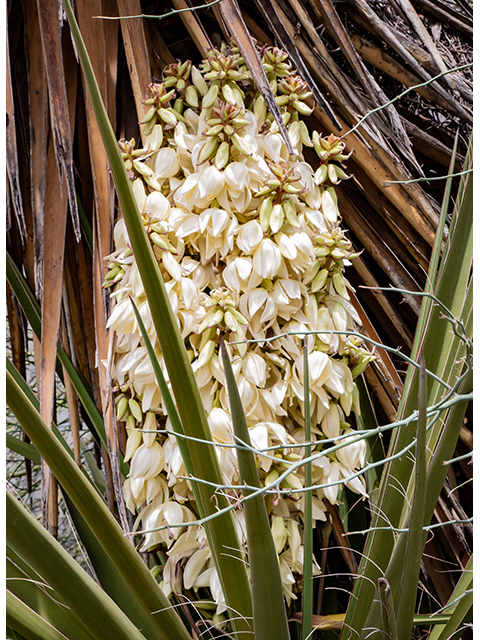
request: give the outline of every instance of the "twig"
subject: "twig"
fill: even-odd
[[[450,174],[443,176],[439,176],[428,178],[423,178],[413,179],[405,181],[385,181],[384,186],[387,187],[393,184],[409,184],[419,182],[429,182],[434,181],[445,180],[449,178],[457,177],[468,174],[473,172],[473,169],[470,169],[456,173]]]
[[[142,18],[149,19],[162,19],[168,17],[172,15],[177,14],[184,12],[195,11],[202,9],[208,8],[222,1],[223,0],[213,0],[212,2],[202,5],[191,7],[173,10],[165,14],[159,15],[140,14],[136,15],[126,16],[92,16],[97,19],[110,20],[125,20]]]
[[[467,68],[472,67],[474,63],[467,63],[443,72],[432,78],[420,84],[406,88],[406,90],[399,94],[394,98],[383,105],[370,111],[361,118],[354,127],[341,136],[342,139],[357,129],[369,116],[399,100],[407,94],[420,88],[429,85],[445,75],[451,73]]]

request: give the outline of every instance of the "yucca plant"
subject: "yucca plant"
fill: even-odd
[[[278,545],[278,530],[272,539],[263,500],[265,478],[260,479],[245,432],[245,421],[229,366],[229,357],[223,353],[246,509],[247,550],[239,542],[228,499],[214,491],[226,484],[216,460],[204,406],[162,281],[162,269],[176,269],[167,256],[159,266],[158,254],[151,248],[152,231],[163,242],[162,227],[145,231],[137,206],[143,202],[135,185],[133,193],[116,142],[117,137],[130,138],[131,123],[124,119],[118,136],[110,128],[107,113],[113,116],[109,78],[95,90],[95,75],[67,4],[66,8],[85,76],[85,89],[65,82],[63,90],[54,91],[64,65],[76,70],[65,42],[47,37],[47,28],[56,24],[55,2],[42,4],[37,24],[34,7],[29,4],[24,23],[32,51],[27,51],[31,61],[40,64],[32,52],[42,33],[47,76],[55,118],[57,150],[64,149],[61,164],[66,182],[58,182],[52,144],[46,165],[48,178],[44,204],[63,202],[62,215],[67,212],[67,199],[73,216],[72,226],[63,216],[61,224],[48,227],[37,214],[32,217],[24,191],[22,200],[18,177],[26,174],[22,147],[10,138],[9,177],[15,218],[13,221],[7,276],[34,332],[34,345],[43,363],[39,369],[40,393],[38,402],[17,372],[21,370],[21,325],[16,325],[13,304],[10,304],[10,325],[15,369],[7,362],[7,400],[34,445],[9,438],[10,446],[38,461],[38,453],[45,460],[45,521],[55,534],[55,483],[49,474],[49,468],[59,482],[75,525],[91,560],[103,592],[22,509],[8,497],[8,626],[12,637],[109,637],[113,632],[127,637],[191,637],[187,629],[201,629],[207,619],[211,634],[219,633],[211,625],[219,625],[225,632],[260,637],[296,635],[299,629],[294,621],[304,616],[301,634],[305,639],[316,628],[338,630],[344,622],[342,638],[376,633],[398,638],[414,633],[413,626],[435,624],[431,637],[450,637],[462,625],[470,607],[470,563],[447,602],[444,614],[431,617],[414,615],[417,606],[423,614],[422,601],[417,601],[418,575],[425,538],[422,527],[430,524],[448,467],[442,464],[453,457],[466,406],[471,397],[471,288],[470,287],[471,240],[471,177],[466,175],[459,189],[458,203],[452,219],[448,216],[448,194],[437,221],[418,185],[393,185],[382,188],[392,206],[408,205],[408,197],[422,204],[421,211],[430,222],[418,221],[420,236],[433,246],[427,291],[428,295],[420,304],[414,290],[408,299],[409,308],[421,312],[398,418],[403,420],[392,437],[389,451],[380,455],[372,440],[368,446],[373,464],[366,467],[373,529],[367,540],[355,591],[345,616],[339,599],[329,599],[326,590],[317,594],[329,608],[314,609],[310,584],[313,562],[306,561],[304,598],[290,612],[292,622],[288,630],[278,574],[278,562],[271,552]],[[220,578],[217,606],[205,591],[206,598],[192,608],[178,587],[169,601],[155,578],[161,580],[161,556],[149,557],[150,572],[123,532],[132,532],[133,524],[123,500],[122,484],[128,472],[128,460],[138,444],[139,429],[125,442],[123,427],[113,416],[113,396],[107,370],[95,367],[95,358],[108,364],[114,361],[114,349],[105,331],[108,301],[102,292],[102,257],[110,254],[111,216],[103,213],[113,210],[103,142],[130,240],[145,290],[175,403],[157,361],[160,353],[155,347],[155,334],[142,322],[150,319],[132,307],[162,393],[163,415],[168,415],[173,441],[182,455],[186,474],[199,481],[189,481],[198,510],[196,515],[205,527],[215,569]],[[81,461],[79,446],[73,456],[53,425],[51,393],[55,369],[63,381],[69,397],[73,428],[77,412],[74,390],[82,405],[81,416],[91,431],[97,453],[97,465],[102,456],[106,484],[93,465],[93,480],[77,466]],[[401,383],[391,359],[380,350],[374,369],[380,376],[365,372],[367,387],[362,385],[359,402],[365,408],[357,426],[371,428],[371,434],[388,433],[389,429],[376,428],[386,421],[394,422],[398,391],[391,382]],[[140,100],[149,81],[146,40],[133,36],[132,20],[122,21],[122,34],[133,83],[137,120],[146,120],[139,149],[155,137],[155,121],[148,117]],[[72,125],[72,107],[84,91],[87,103],[89,147],[95,180],[89,183],[84,169],[78,200],[74,198],[69,147],[68,114]],[[212,10],[220,12],[274,118],[280,115],[237,10],[227,1]],[[357,572],[353,549],[342,535],[360,529],[354,513],[347,513],[351,495],[340,489],[338,506],[328,504],[328,520],[334,525],[336,539],[343,542],[343,558],[350,571]],[[104,78],[102,70],[116,57],[114,29],[112,22],[96,23],[96,33],[109,43],[106,57],[95,53],[95,37],[91,29],[84,32],[97,80]],[[309,358],[304,358],[305,406],[303,407],[304,433],[300,443],[311,440],[310,430],[320,422],[313,415],[310,421],[309,397]],[[312,86],[313,81],[302,59],[288,44],[288,21],[284,20],[285,34],[266,9],[277,36],[286,44],[294,63]],[[38,240],[58,230],[59,237],[84,234],[82,245],[71,244],[64,257],[63,241],[37,242],[35,249],[27,239],[32,230]],[[149,160],[126,145],[121,149],[147,183],[157,178],[147,171]],[[203,54],[207,54],[208,37],[199,29],[200,22],[185,12],[180,13]],[[39,165],[31,165],[32,205],[36,213],[43,196]],[[69,301],[61,335],[70,336],[57,350],[59,287],[64,287],[64,300]],[[135,418],[139,408],[129,390],[115,389],[117,415],[127,399],[128,411]],[[314,552],[325,574],[325,552],[312,550],[311,528],[305,527],[305,556],[311,560]],[[151,417],[143,423],[143,443],[153,444],[158,430]],[[367,332],[367,343],[380,341],[356,299],[353,300]],[[388,419],[370,423],[366,388],[377,395],[373,409]],[[340,211],[355,224],[354,211],[342,194],[346,187],[338,189]],[[421,368],[421,384],[413,373],[422,347],[430,382],[426,389],[424,367]],[[222,140],[212,135],[203,153],[219,155],[220,165]],[[170,65],[171,74],[181,95],[180,81],[188,65]],[[31,111],[30,125],[40,132],[46,110]],[[340,124],[317,90],[312,93],[333,123]],[[219,598],[225,599],[230,627],[216,614]],[[296,466],[307,486],[312,483],[310,463]],[[408,278],[393,279],[397,294],[407,296]],[[390,325],[406,339],[408,332],[398,314]],[[172,145],[157,155],[168,173]],[[116,264],[106,272],[106,283],[123,277]],[[83,210],[89,193],[95,192],[96,213]],[[365,144],[365,127],[360,138],[354,132],[356,156]],[[160,106],[155,113],[171,119],[176,108]],[[169,529],[159,523],[147,534],[153,539]],[[121,5],[120,14],[141,14],[140,7]],[[382,311],[391,309],[390,294],[380,293]],[[305,498],[304,521],[312,521],[311,500]],[[31,150],[42,156],[42,136],[36,136]],[[16,236],[26,249],[23,275]],[[74,308],[88,331],[83,338],[78,320],[71,322]],[[92,8],[85,4],[77,7],[80,23]],[[228,329],[238,333],[244,319],[238,317]],[[432,221],[440,223],[435,242],[429,227]],[[61,277],[53,277],[64,262],[66,275],[63,286]],[[41,308],[32,293],[36,281],[38,294],[43,291]],[[332,455],[342,455],[343,443],[333,444]],[[400,172],[385,177],[402,181],[410,176]],[[269,261],[258,258],[259,269],[272,269]],[[451,231],[445,244],[442,232],[447,221]],[[392,169],[371,137],[368,142]],[[371,285],[363,266],[356,271]],[[336,16],[321,6],[333,25]],[[381,479],[376,470],[388,459]],[[110,515],[101,494],[105,486]],[[332,568],[337,564],[329,550],[328,561]],[[127,426],[137,427],[141,420],[130,420]],[[32,106],[40,93],[31,93]],[[412,458],[417,433],[417,455]],[[286,131],[278,118],[278,131]],[[300,12],[303,25],[309,18]],[[80,167],[86,156],[77,156]],[[166,519],[172,533],[173,519]],[[245,560],[249,563],[251,589]],[[398,366],[400,355],[392,355]],[[305,445],[307,457],[313,450]],[[359,439],[369,434],[360,430]],[[84,115],[76,112],[80,124]],[[195,102],[191,88],[188,98]],[[293,137],[285,138],[287,148]]]

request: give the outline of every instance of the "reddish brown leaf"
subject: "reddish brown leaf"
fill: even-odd
[[[152,80],[149,57],[143,18],[138,19],[122,20],[120,21],[123,40],[125,51],[135,103],[138,121],[142,120],[145,112],[143,101],[147,87]],[[142,13],[141,5],[139,0],[117,0],[118,14],[120,16],[138,15]]]
[[[28,64],[29,100],[30,148],[29,164],[31,187],[31,195],[33,219],[33,234],[35,258],[34,264],[35,280],[35,290],[38,296],[41,296],[43,273],[43,216],[46,180],[47,158],[48,96],[48,90],[45,65],[38,16],[37,6],[35,2],[27,2],[26,7],[26,32],[25,45]]]
[[[18,222],[18,226],[22,239],[25,241],[26,231],[21,192],[19,181],[19,176],[15,122],[14,106],[10,70],[10,61],[8,41],[8,33],[7,31],[6,54],[6,115],[7,119],[6,130],[6,156],[7,172],[10,186],[11,200],[13,205],[13,209]]]
[[[212,44],[202,25],[193,12],[184,10],[192,8],[183,0],[171,0],[176,10],[183,10],[179,14],[184,24],[202,55],[202,57],[206,57],[208,52],[212,48]]]
[[[53,145],[50,145],[47,163],[47,175],[45,200],[43,281],[42,310],[42,332],[40,394],[40,403],[42,419],[48,424],[52,422],[53,406],[53,392],[58,334],[59,327],[63,276],[63,267],[67,206],[68,205],[66,185],[60,185],[55,160]]]
[[[55,154],[62,183],[65,179],[67,186],[68,200],[74,228],[77,240],[80,240],[80,226],[76,198],[72,153],[72,143],[65,83],[60,36],[60,26],[58,20],[58,8],[56,0],[37,0],[40,28],[48,82],[50,99],[53,115],[52,123],[54,131]]]

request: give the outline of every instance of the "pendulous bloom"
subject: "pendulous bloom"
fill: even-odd
[[[254,448],[258,448],[260,482],[275,489],[266,499],[287,602],[298,596],[297,578],[303,567],[302,529],[310,525],[304,518],[304,468],[300,466],[278,483],[285,470],[304,456],[305,428],[304,347],[308,355],[310,406],[314,439],[313,483],[323,486],[313,492],[313,520],[325,520],[325,500],[336,503],[342,481],[355,492],[366,495],[363,478],[350,479],[365,463],[365,441],[356,442],[351,417],[359,411],[355,379],[373,358],[358,339],[334,332],[350,331],[360,321],[349,299],[350,287],[343,270],[356,255],[341,228],[336,187],[346,177],[344,143],[334,136],[311,135],[301,117],[312,113],[311,94],[282,51],[275,48],[262,48],[263,64],[295,151],[290,155],[277,125],[262,99],[236,46],[212,50],[198,69],[190,63],[176,63],[164,69],[164,83],[149,85],[142,124],[147,135],[143,149],[135,149],[134,141],[120,143],[142,220],[156,256],[199,387],[226,487],[240,483],[234,444],[228,394],[218,346],[221,333],[230,341],[234,370]],[[163,362],[138,269],[131,250],[125,225],[120,218],[114,230],[115,251],[109,256],[105,283],[116,302],[108,324],[118,334],[113,369],[116,415],[127,431],[126,457],[131,469],[124,488],[128,508],[137,515],[136,525],[144,530],[177,524],[181,525],[144,534],[141,551],[163,549],[166,560],[162,584],[165,594],[208,587],[220,615],[227,608],[203,528],[187,525],[198,517],[194,496],[129,298],[135,301],[162,366]],[[245,541],[244,514],[240,507],[233,512],[240,540]],[[349,434],[345,447],[330,454],[327,450],[342,434]],[[314,169],[303,157],[304,146],[319,156]],[[226,490],[234,501],[239,495],[234,487]]]

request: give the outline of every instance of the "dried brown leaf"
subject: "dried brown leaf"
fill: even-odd
[[[176,10],[181,10],[180,17],[198,49],[204,58],[207,57],[208,51],[212,48],[212,44],[207,34],[200,21],[197,17],[194,12],[184,10],[191,8],[186,2],[185,0],[171,0]]]
[[[145,111],[142,101],[144,98],[146,89],[152,80],[149,56],[143,19],[138,19],[120,20],[122,34],[125,51],[136,108],[138,121],[142,121]],[[141,5],[139,0],[117,0],[118,14],[120,16],[138,15],[142,13]]]
[[[8,34],[7,32],[6,53],[6,115],[7,119],[6,128],[6,156],[7,172],[9,181],[11,198],[14,212],[16,216],[21,237],[25,241],[26,234],[26,230],[20,184],[17,151],[17,144],[15,122],[14,104],[11,80],[10,60],[8,40]]]
[[[63,65],[58,10],[56,0],[37,0],[41,36],[46,68],[51,106],[53,114],[52,121],[54,132],[54,142],[56,159],[61,182],[65,181],[67,185],[68,200],[74,229],[77,240],[80,240],[80,225],[76,197],[72,151],[72,142],[67,102],[65,76]]]

